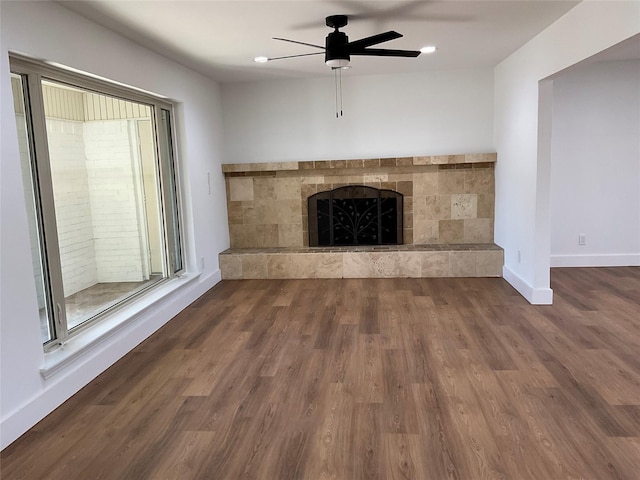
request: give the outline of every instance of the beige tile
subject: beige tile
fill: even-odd
[[[228,225],[239,224],[243,224],[243,202],[235,201],[230,201],[227,203],[228,221]]]
[[[229,225],[230,244],[231,248],[250,248],[255,247],[256,228],[255,225]]]
[[[468,154],[464,155],[464,163],[477,163],[492,162],[496,162],[497,158],[497,153],[482,153],[480,154]]]
[[[353,252],[343,254],[343,272],[345,278],[418,278],[420,275],[420,263],[417,259],[416,252]]]
[[[464,192],[464,182],[465,172],[458,170],[440,170],[438,173],[438,193],[442,194],[447,193],[451,194]]]
[[[329,169],[331,165],[330,161],[326,160],[321,160],[319,161],[314,161],[314,169]]]
[[[446,220],[451,219],[451,195],[429,195],[419,202],[421,202],[420,212],[419,215],[421,215],[428,219],[437,220]]]
[[[301,183],[299,178],[291,177],[286,177],[282,178],[277,178],[273,179],[276,199],[280,200],[293,199],[297,200],[300,199],[301,193]]]
[[[336,176],[326,177],[326,182],[337,183],[341,183],[348,184],[359,185],[364,183],[364,177],[363,173],[358,175]]]
[[[468,219],[464,220],[464,243],[493,243],[493,228],[494,220],[491,218],[481,218],[479,219]]]
[[[300,170],[313,170],[314,168],[314,162],[312,161],[306,161],[302,162],[298,162],[298,166]]]
[[[388,174],[364,174],[363,177],[363,181],[366,185],[367,184],[374,182],[387,182],[388,180]]]
[[[494,191],[494,184],[495,182],[493,169],[474,169],[470,170],[465,170],[464,192],[468,193],[483,194],[492,194]]]
[[[250,254],[242,256],[242,263],[243,279],[267,279],[267,256],[264,254]]]
[[[439,243],[462,243],[464,240],[464,225],[463,220],[439,220]]]
[[[275,219],[277,224],[291,224],[300,223],[302,213],[299,195],[295,200],[277,200],[272,203],[275,214]]]
[[[409,213],[413,213],[414,197],[405,197],[403,200],[403,206],[404,212]]]
[[[476,252],[472,251],[451,251],[449,254],[450,268],[449,272],[451,277],[472,277],[476,276]]]
[[[396,165],[396,159],[395,157],[393,158],[381,158],[380,161],[380,166],[383,167],[395,167]]]
[[[403,233],[403,243],[409,245],[414,244],[413,237],[413,229],[411,228],[404,228]]]
[[[291,278],[342,278],[343,271],[342,258],[343,253],[310,253],[308,254],[300,254],[292,255],[291,260]]]
[[[303,185],[314,184],[320,184],[324,183],[325,179],[325,177],[321,175],[318,175],[314,176],[303,176],[301,180]]]
[[[241,256],[237,255],[219,255],[219,264],[221,272],[222,279],[226,280],[243,279],[242,272],[242,261]]]
[[[413,204],[412,213],[417,217],[432,218],[431,211],[427,204],[429,197],[421,196],[413,196]]]
[[[472,194],[451,194],[451,219],[469,219],[477,217],[477,196]]]
[[[372,278],[373,269],[369,252],[346,252],[342,254],[343,264],[343,278]]]
[[[229,199],[232,201],[252,201],[254,198],[253,182],[253,178],[249,177],[235,177],[233,178],[229,178]]]
[[[347,168],[362,168],[363,166],[363,160],[361,159],[357,159],[353,160],[347,160],[346,163]]]
[[[254,178],[254,198],[258,201],[264,202],[276,199],[275,184],[275,178],[266,177]]]
[[[494,211],[495,198],[494,194],[480,194],[476,197],[478,198],[477,213],[477,218],[493,218],[495,214]]]
[[[439,224],[438,220],[429,219],[428,217],[418,216],[414,217],[413,238],[413,244],[425,244],[438,243],[439,235]]]
[[[255,225],[264,223],[265,219],[264,212],[265,209],[263,205],[255,205],[259,202],[243,202],[242,215],[242,223],[246,225]]]
[[[438,177],[439,173],[436,171],[425,173],[419,173],[413,174],[413,196],[423,196],[436,195],[438,192]]]
[[[413,194],[413,182],[411,181],[401,181],[397,182],[397,191],[405,196],[412,196]]]
[[[272,279],[282,279],[293,278],[291,275],[291,262],[292,254],[267,254],[267,278]]]
[[[255,239],[254,244],[250,247],[263,248],[279,247],[279,225],[273,224],[267,224],[265,225],[255,225]]]
[[[380,159],[364,159],[363,162],[363,167],[366,168],[376,168],[380,167]]]
[[[299,162],[269,162],[264,164],[263,170],[274,171],[299,170]]]
[[[306,184],[303,183],[300,187],[300,198],[306,202],[307,200],[310,196],[315,194],[318,190],[318,185],[314,183]]]
[[[303,245],[303,228],[301,223],[297,224],[282,224],[278,226],[278,233],[279,237],[278,246],[283,247],[299,247]]]
[[[418,252],[395,252],[391,255],[379,254],[381,259],[377,262],[381,265],[380,271],[384,274],[394,277],[407,278],[419,278],[421,275],[421,265]]]
[[[413,214],[414,213],[410,213],[404,212],[403,217],[403,226],[408,226],[409,228],[413,228],[414,219]]]
[[[429,165],[433,164],[433,157],[429,156],[415,156],[417,157],[413,157],[413,165]]]
[[[388,175],[389,177],[389,181],[395,182],[404,181],[408,181],[413,182],[413,179],[414,173],[390,173]]]
[[[421,276],[426,278],[429,277],[448,277],[450,269],[449,260],[449,252],[445,251],[435,251],[431,252],[420,252]]]
[[[258,207],[253,211],[257,214],[258,210],[261,217],[260,224],[279,224],[278,214],[278,210],[275,206],[275,200],[270,200],[268,201],[254,202],[254,209],[256,205]],[[286,200],[286,202],[290,202],[293,200]]]
[[[491,251],[480,251],[476,252],[476,275],[482,277],[501,277],[503,268],[503,250],[493,250]]]

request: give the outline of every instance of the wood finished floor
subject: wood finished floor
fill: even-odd
[[[254,280],[222,282],[2,452],[2,479],[332,479],[460,479],[469,480],[640,479],[640,268],[553,269],[554,306],[531,306],[501,279]]]

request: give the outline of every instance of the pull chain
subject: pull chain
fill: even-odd
[[[342,68],[333,68],[334,72],[335,94],[335,106],[336,118],[343,116],[343,105],[342,82]]]
[[[342,81],[342,69],[340,69],[339,72],[339,90],[340,110],[340,116],[343,116],[343,100]]]
[[[335,97],[335,108],[336,118],[338,118],[338,76],[337,69],[334,68],[334,77]]]

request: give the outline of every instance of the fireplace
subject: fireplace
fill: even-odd
[[[397,245],[403,243],[403,195],[394,191],[359,185],[339,187],[330,191],[320,192],[308,197],[309,246],[344,246],[367,245]]]

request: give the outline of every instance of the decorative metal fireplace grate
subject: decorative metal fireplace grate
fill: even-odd
[[[333,190],[314,194],[308,198],[309,230],[309,246],[391,245],[403,244],[403,195],[394,191],[364,186],[344,186]]]

